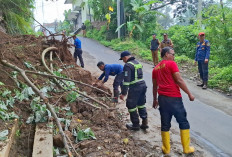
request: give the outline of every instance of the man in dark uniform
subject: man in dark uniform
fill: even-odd
[[[101,61],[97,63],[98,68],[102,71],[103,71],[103,72],[98,79],[94,84],[98,84],[99,81],[103,79],[104,76],[104,79],[100,85],[103,85],[106,81],[107,83],[107,81],[109,77],[109,75],[114,76],[115,76],[114,82],[113,85],[114,99],[113,97],[112,102],[117,103],[118,103],[118,101],[119,93],[120,93],[118,88],[119,88],[120,85],[122,88],[123,77],[124,79],[123,70],[123,65],[119,64],[103,64],[105,63]]]
[[[168,38],[168,34],[166,33],[164,33],[163,36],[164,40],[161,42],[160,51],[161,52],[164,47],[169,47],[173,48],[173,44],[171,39]]]
[[[197,61],[198,63],[198,69],[200,74],[200,78],[201,78],[203,82],[202,83],[197,85],[198,86],[202,87],[202,89],[207,89],[208,77],[208,65],[210,54],[210,45],[209,41],[205,39],[205,34],[204,32],[200,32],[198,36],[200,40],[197,44],[195,59],[195,65]]]
[[[84,62],[82,56],[81,42],[76,36],[75,34],[73,37],[75,49],[74,53],[75,63],[77,63],[77,56],[79,58],[80,62],[82,68],[84,68]]]
[[[125,64],[123,69],[124,75],[124,79],[122,91],[120,97],[121,100],[124,100],[124,98],[127,94],[127,90],[128,92],[128,97],[127,95],[126,105],[130,114],[130,117],[132,124],[126,124],[126,127],[131,130],[135,130],[144,129],[144,130],[148,128],[148,124],[146,106],[145,108],[146,98],[146,93],[147,87],[145,82],[143,79],[143,75],[142,66],[139,62],[135,60],[135,58],[131,56],[130,52],[126,51],[125,51],[121,53],[121,57],[120,59],[121,61],[122,59]],[[142,118],[142,124],[140,127],[139,118],[140,115],[141,120]],[[137,110],[138,108],[139,115],[139,116],[138,116]],[[129,87],[129,92],[128,90]]]
[[[160,44],[159,40],[157,39],[156,38],[156,34],[155,33],[152,35],[153,39],[151,41],[151,47],[150,48],[152,55],[154,65],[155,67],[158,63],[158,52]]]

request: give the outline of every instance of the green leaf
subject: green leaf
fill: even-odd
[[[121,25],[116,29],[115,33],[116,32],[117,32],[127,23],[125,23]]]
[[[32,123],[34,119],[34,114],[33,114],[29,116],[26,122],[28,124]]]
[[[71,103],[72,102],[76,101],[77,97],[81,96],[76,92],[73,91],[69,93],[66,97],[66,101]]]
[[[0,81],[0,86],[5,85],[4,83]]]
[[[0,101],[0,109],[3,110],[7,110],[7,107],[4,101]]]
[[[13,109],[13,105],[15,102],[15,98],[11,97],[9,97],[6,101],[6,105],[12,107]]]
[[[2,97],[6,97],[6,96],[11,94],[11,91],[9,90],[4,90],[3,94],[2,92]]]
[[[9,130],[5,130],[1,132],[0,133],[0,141],[4,141],[9,137],[7,136],[9,132],[7,131]]]
[[[25,99],[27,99],[31,96],[35,94],[31,87],[27,87],[23,89],[22,94],[23,94]]]
[[[27,68],[31,69],[36,70],[34,66],[30,63],[28,62],[24,62],[24,64]]]

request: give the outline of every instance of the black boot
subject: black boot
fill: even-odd
[[[140,130],[140,126],[138,125],[139,126],[135,126],[132,124],[126,124],[127,129],[136,131]]]
[[[139,127],[144,130],[145,130],[149,128],[148,123],[148,119],[147,118],[142,120],[142,125]]]
[[[130,117],[132,124],[126,124],[127,129],[132,130],[138,131],[140,129],[139,120],[139,119],[137,111],[133,111],[135,112],[130,112]]]
[[[207,89],[207,81],[204,81],[202,89]]]
[[[198,83],[197,86],[202,87],[204,86],[204,82],[200,83]]]

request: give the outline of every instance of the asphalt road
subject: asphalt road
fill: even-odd
[[[196,97],[195,102],[190,102],[186,94],[182,92],[183,99],[188,115],[188,119],[190,123],[191,129],[191,136],[195,138],[201,145],[204,145],[204,148],[211,152],[214,156],[221,157],[225,157],[232,156],[232,100],[211,90],[203,90],[195,85],[190,81],[186,80],[188,86],[190,90]],[[121,61],[119,61],[119,53],[114,51],[111,49],[104,46],[93,40],[86,38],[79,37],[82,42],[82,48],[84,52],[100,61],[103,61],[107,64],[117,63],[120,64],[125,64]],[[144,78],[146,82],[148,87],[147,94],[147,104],[152,104],[153,99],[152,96],[152,65],[144,63],[142,63],[144,68]],[[177,125],[176,121],[173,120],[172,124]],[[155,111],[158,112],[158,110]]]

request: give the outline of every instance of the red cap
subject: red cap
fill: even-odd
[[[203,32],[201,32],[197,35],[202,36],[200,35],[205,35],[205,33]]]

